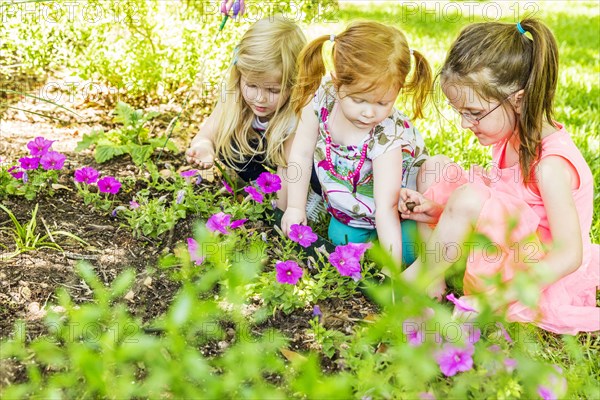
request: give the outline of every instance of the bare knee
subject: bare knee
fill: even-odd
[[[485,201],[489,195],[481,191],[476,185],[470,184],[464,184],[455,190],[450,197],[443,213],[450,213],[455,215],[459,215],[473,221],[478,219]]]
[[[424,193],[430,186],[442,180],[445,174],[445,170],[449,164],[453,164],[453,161],[449,158],[443,155],[436,155],[427,159],[420,167],[417,177],[417,191]]]

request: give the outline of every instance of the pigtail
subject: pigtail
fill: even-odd
[[[422,118],[425,104],[430,93],[432,85],[432,71],[428,62],[424,56],[419,52],[415,50],[412,50],[412,55],[415,61],[415,66],[413,69],[412,78],[404,85],[403,92],[412,94],[412,100],[413,118],[415,119]]]
[[[521,83],[524,93],[519,124],[520,147],[519,151],[520,159],[520,164],[524,179],[527,181],[532,178],[532,168],[540,153],[542,126],[545,118],[550,125],[554,125],[553,118],[553,103],[557,85],[558,75],[558,47],[552,32],[542,23],[534,19],[524,19],[520,24],[522,28],[531,35],[532,40],[515,29],[515,34],[519,36],[519,40],[528,41],[523,45],[526,49],[531,51],[531,64],[526,81]]]
[[[322,46],[331,36],[325,35],[314,40],[304,47],[298,58],[298,73],[297,82],[293,89],[291,97],[294,111],[299,116],[302,110],[310,100],[312,95],[316,92],[326,71],[322,53]]]

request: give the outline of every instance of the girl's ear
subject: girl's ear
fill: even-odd
[[[513,94],[511,102],[516,112],[519,114],[521,113],[523,101],[524,93],[524,89],[522,89]]]

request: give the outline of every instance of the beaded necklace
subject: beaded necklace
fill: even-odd
[[[325,145],[326,161],[328,165],[330,171],[333,175],[339,179],[348,181],[352,181],[355,176],[360,176],[360,171],[364,163],[366,158],[368,145],[369,141],[368,138],[364,143],[361,150],[361,156],[358,163],[356,170],[347,172],[347,175],[342,175],[337,172],[333,163],[331,159],[331,145],[332,139],[327,125],[328,115],[323,122],[323,126],[326,136],[325,141]],[[369,139],[373,133],[374,127],[369,133]]]

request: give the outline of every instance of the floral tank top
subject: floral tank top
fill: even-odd
[[[375,127],[357,146],[342,146],[332,142],[330,147],[331,165],[326,158],[326,132],[327,120],[335,104],[336,96],[334,87],[330,79],[324,78],[313,100],[313,108],[319,120],[319,132],[314,157],[314,166],[321,186],[324,199],[329,213],[340,222],[353,227],[371,229],[375,229],[375,205],[373,187],[373,174],[372,161],[386,152],[402,147],[403,160],[402,164],[403,174],[403,186],[416,190],[416,177],[420,166],[428,157],[422,136],[405,115],[394,108],[392,114]],[[356,170],[361,158],[361,152],[366,142],[366,157],[360,172],[350,180],[339,179],[336,175],[346,176],[350,172]]]

